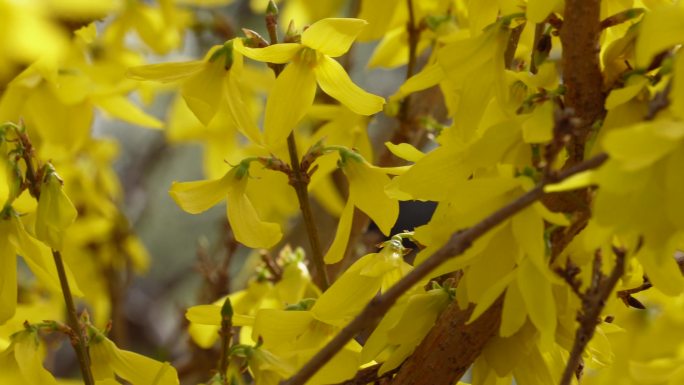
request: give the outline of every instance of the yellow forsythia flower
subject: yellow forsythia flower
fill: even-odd
[[[341,158],[340,164],[349,182],[349,198],[342,212],[334,240],[324,258],[326,263],[330,264],[339,262],[344,255],[351,228],[354,207],[357,207],[368,215],[385,235],[389,234],[398,216],[399,206],[397,199],[392,199],[386,194],[385,187],[392,181],[383,170],[372,166],[357,153],[349,151],[340,151]]]
[[[243,58],[239,51],[233,50],[233,40],[221,46],[213,46],[203,60],[186,62],[152,64],[131,68],[127,74],[134,79],[155,81],[164,83],[177,82],[181,83],[181,93],[188,107],[204,126],[208,126],[218,116],[221,109],[229,110],[229,115],[236,127],[254,143],[261,143],[261,134],[249,112],[247,104],[242,95],[242,78],[244,74]]]
[[[282,235],[279,224],[262,221],[259,217],[256,210],[245,193],[247,185],[249,165],[254,158],[244,160],[225,174],[222,178],[213,180],[205,180],[179,183],[174,182],[169,193],[179,206],[188,213],[195,214],[200,213],[215,205],[223,199],[227,197],[227,215],[236,239],[238,241],[249,247],[256,248],[268,248],[274,245],[280,240]]]
[[[380,252],[367,254],[359,259],[342,274],[317,300],[311,311],[315,318],[321,321],[341,327],[347,324],[352,318],[356,316],[371,299],[376,296],[379,290],[386,290],[411,270],[411,266],[402,260],[406,250],[402,245],[401,238],[394,238],[383,243],[383,248]]]
[[[279,76],[267,101],[264,124],[264,137],[266,144],[270,146],[281,145],[292,130],[313,104],[317,83],[325,93],[338,100],[355,113],[363,115],[371,115],[380,111],[384,103],[384,99],[365,91],[353,83],[341,65],[332,58],[340,56],[349,50],[352,43],[367,23],[359,19],[328,18],[316,22],[301,34],[301,43],[289,43],[277,44],[258,49],[245,47],[240,39],[235,40],[234,48],[246,56],[259,61],[274,63],[290,63]]]
[[[32,385],[36,384],[45,385],[57,385],[55,378],[42,365],[44,356],[39,352],[40,345],[37,333],[31,330],[23,330],[13,335],[11,339],[11,343],[0,355],[0,383],[10,385]]]
[[[98,332],[91,340],[90,345],[91,367],[94,378],[98,381],[104,381],[110,379],[115,379],[115,375],[125,380],[132,385],[170,385],[179,384],[178,375],[176,369],[167,362],[163,363],[133,352],[119,349],[113,342]]]

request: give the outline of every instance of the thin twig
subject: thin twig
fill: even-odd
[[[530,72],[535,75],[538,71],[535,58],[538,51],[538,44],[541,39],[544,32],[545,24],[544,22],[535,24],[534,38],[533,39],[532,52],[530,58]]]
[[[524,22],[519,25],[511,30],[506,49],[504,55],[504,64],[507,69],[512,69],[514,62],[515,55],[522,32],[525,26]]]
[[[538,200],[544,195],[544,184],[560,181],[579,172],[598,167],[607,160],[607,154],[600,154],[584,162],[580,163],[557,174],[553,180],[544,181],[514,201],[498,210],[474,226],[454,234],[444,246],[410,272],[384,293],[370,301],[359,314],[291,378],[283,382],[284,385],[301,385],[305,383],[359,332],[373,325],[390,309],[400,296],[422,280],[441,264],[449,259],[460,255],[468,249],[474,241],[501,223]]]
[[[577,330],[571,352],[559,385],[569,385],[574,374],[579,378],[578,368],[580,367],[581,357],[586,347],[594,335],[597,325],[601,322],[600,315],[610,295],[624,272],[625,262],[625,251],[615,248],[613,250],[616,256],[615,265],[609,276],[603,275],[601,271],[601,255],[597,251],[592,268],[592,281],[589,287],[583,295],[582,306],[578,318],[580,325]]]
[[[260,250],[260,257],[266,268],[270,272],[273,277],[273,281],[277,282],[281,280],[283,271],[281,267],[276,263],[271,255],[265,250]]]
[[[294,131],[289,134],[287,141],[293,176],[290,180],[298,198],[300,208],[307,232],[310,243],[312,254],[311,260],[314,268],[314,276],[319,287],[323,290],[327,289],[329,285],[329,281],[321,247],[315,220],[314,220],[309,200],[308,191],[309,176],[306,170],[300,169],[299,157],[297,151]]]
[[[67,309],[67,313],[71,329],[75,331],[76,337],[74,348],[83,378],[84,384],[91,385],[95,384],[90,368],[90,361],[84,327],[78,318],[71,290],[68,282],[62,257],[60,252],[56,250],[52,250],[52,254],[54,259],[60,283],[61,288]]]

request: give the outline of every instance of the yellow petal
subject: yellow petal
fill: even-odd
[[[360,352],[360,348],[357,342],[352,340],[341,350],[334,355],[311,379],[307,384],[315,385],[336,384],[351,379],[356,373],[361,363],[359,362]],[[312,349],[306,352],[303,352],[302,357],[306,363],[320,349]]]
[[[302,33],[301,38],[302,44],[321,52],[332,57],[338,57],[348,51],[351,45],[361,31],[367,24],[365,20],[350,18],[327,18],[318,21],[311,25]]]
[[[0,351],[0,366],[2,369],[0,372],[0,381],[4,384],[16,384],[23,385],[27,384],[17,364],[14,352],[14,345],[9,343],[4,344],[5,340],[2,340],[4,349],[4,345],[9,345],[2,351]]]
[[[209,325],[220,326],[222,321],[221,312],[221,306],[211,304],[209,305],[198,305],[190,307],[186,312],[185,316],[190,322],[201,325]],[[254,321],[254,317],[238,314],[233,314],[232,321],[233,326],[239,326],[252,325]]]
[[[383,98],[369,93],[365,91],[352,82],[342,66],[336,60],[324,55],[320,57],[314,68],[316,78],[322,90],[342,103],[351,110],[361,115],[371,115],[381,111],[385,102]]]
[[[49,248],[39,241],[28,234],[23,225],[16,216],[11,218],[12,226],[10,240],[19,254],[21,255],[35,276],[50,289],[56,292],[61,292],[61,287],[52,254]],[[68,281],[74,295],[77,296],[84,296],[80,290],[69,267],[65,266]]]
[[[65,231],[75,220],[77,216],[77,212],[71,201],[63,190],[60,181],[54,176],[49,176],[47,180],[43,185],[37,207],[35,229],[36,237],[51,247],[56,250],[61,250]]]
[[[185,211],[192,214],[197,214],[207,210],[225,198],[230,190],[233,183],[235,183],[235,173],[232,169],[220,179],[195,181],[189,182],[173,182],[172,186],[169,193],[177,204]]]
[[[255,319],[252,335],[253,339],[257,340],[262,337],[267,347],[281,346],[286,345],[294,348],[296,340],[309,330],[310,325],[315,321],[310,311],[289,311],[273,309],[262,309],[257,312]]]
[[[230,116],[239,130],[255,144],[262,144],[262,135],[257,126],[243,97],[239,83],[239,74],[234,73],[235,69],[232,69],[230,75],[225,78],[223,90],[223,95],[230,111]]]
[[[185,79],[195,74],[203,69],[205,65],[205,61],[192,61],[188,62],[166,63],[147,65],[130,68],[127,73],[127,76],[136,80],[151,80],[166,83]]]
[[[109,344],[114,353],[110,355],[110,365],[117,375],[134,385],[175,385],[179,383],[176,369],[167,362],[160,362],[133,352],[119,349],[110,340],[106,339],[102,343]]]
[[[410,94],[436,85],[443,80],[446,76],[442,68],[439,64],[435,63],[434,64],[426,65],[420,72],[406,80],[395,94],[390,97],[390,100],[399,100]]]
[[[548,263],[546,261],[544,237],[544,223],[540,216],[535,212],[533,208],[527,208],[515,215],[512,219],[512,230],[519,246],[527,255],[539,270],[543,271],[547,270]]]
[[[14,337],[15,341],[14,349],[16,361],[19,368],[27,383],[34,384],[57,385],[55,378],[42,366],[43,358],[39,350],[39,343],[38,336],[31,332],[23,331]]]
[[[542,23],[559,4],[563,4],[561,0],[529,0],[527,3],[527,8],[526,12],[527,18],[531,23]]]
[[[368,68],[393,68],[407,63],[409,50],[407,42],[408,33],[405,27],[401,26],[387,32],[375,48],[372,55],[367,64]]]
[[[91,369],[94,379],[98,382],[115,378],[114,372],[110,365],[112,351],[109,345],[103,342],[92,340],[89,344],[89,350],[91,361]]]
[[[399,4],[401,0],[387,0],[383,1],[361,1],[360,10],[358,14],[359,18],[368,21],[368,26],[362,32],[359,37],[359,41],[368,41],[378,39],[384,36],[385,33],[394,26],[401,23],[402,18],[395,15],[402,12],[402,8]]]
[[[244,46],[242,39],[235,39],[234,41],[233,48],[245,56],[257,61],[282,64],[290,62],[298,51],[302,50],[302,45],[295,43],[281,43],[262,48],[251,48]]]
[[[292,262],[286,265],[283,269],[281,280],[274,285],[274,290],[281,302],[288,305],[297,303],[305,297],[307,289],[311,287],[312,283],[310,274],[305,264],[301,262]]]
[[[552,132],[554,123],[553,120],[553,102],[546,102],[539,106],[537,106],[530,116],[522,125],[523,138],[526,143],[543,143],[551,140],[553,134]]]
[[[264,136],[267,146],[282,146],[288,136],[312,105],[316,91],[316,79],[313,72],[307,65],[297,62],[293,62],[285,67],[285,68],[276,80],[275,84],[267,100],[264,121]]]
[[[684,196],[684,178],[681,177],[681,167],[684,162],[684,148],[680,148],[669,157],[666,164],[665,175],[665,200],[664,205],[667,209],[665,210],[670,221],[680,229],[684,229],[684,199],[681,198]]]
[[[145,127],[161,129],[163,125],[161,121],[155,117],[146,113],[130,101],[127,97],[119,95],[96,98],[95,103],[110,116],[135,125],[139,125]]]
[[[684,52],[680,49],[678,53],[675,57],[672,82],[673,82],[672,90],[670,95],[671,101],[670,109],[677,118],[684,119]]]
[[[668,357],[669,358],[657,358],[646,362],[642,362],[634,360],[629,360],[629,377],[638,383],[647,384],[664,384],[671,378],[677,369],[681,368],[681,363]]]
[[[175,0],[174,4],[183,5],[187,5],[201,7],[219,7],[226,6],[234,2],[232,0]]]
[[[586,187],[591,185],[595,183],[595,173],[592,169],[588,171],[580,172],[558,183],[547,185],[544,187],[544,191],[548,193],[559,192],[573,190]]]
[[[474,321],[488,309],[506,289],[506,288],[516,277],[516,270],[513,270],[505,276],[489,287],[479,298],[476,306],[468,321],[469,323]]]
[[[645,14],[639,28],[639,32],[636,43],[635,54],[638,67],[645,68],[651,61],[655,55],[673,46],[684,42],[684,8],[674,4],[673,5],[660,7]]]
[[[543,273],[539,271],[529,259],[525,259],[518,270],[517,282],[530,319],[540,333],[543,346],[549,346],[554,339],[556,328],[556,304],[553,295],[552,286]]]
[[[350,199],[345,206],[340,217],[340,218],[333,242],[326,254],[324,258],[325,263],[332,264],[339,262],[344,257],[346,250],[354,212],[354,204]]]
[[[382,276],[378,277],[370,277],[362,274],[358,271],[347,271],[338,278],[317,300],[311,311],[315,318],[323,322],[339,326],[343,326],[359,313],[363,308],[372,298],[376,296],[382,283]]]
[[[212,119],[222,105],[221,103],[223,94],[223,80],[227,73],[222,60],[217,59],[212,62],[206,63],[202,70],[194,74],[186,80],[181,88],[181,93],[188,106],[198,119],[206,126],[210,123]]]
[[[254,207],[245,192],[247,177],[243,177],[228,195],[227,200],[227,215],[233,232],[237,241],[249,247],[256,248],[269,248],[273,246],[281,239],[282,235],[280,227],[277,223],[265,222],[260,219]]]
[[[638,75],[640,76],[631,76],[628,80],[628,85],[622,88],[612,90],[606,99],[605,104],[606,110],[611,110],[629,101],[638,95],[647,85],[649,81],[647,77]]]
[[[421,341],[434,325],[437,318],[450,302],[449,296],[445,290],[440,289],[436,289],[410,296],[408,303],[402,317],[395,326],[388,330],[387,336],[390,341],[395,344],[406,343],[411,343],[415,344]]]
[[[385,142],[385,145],[390,152],[396,156],[402,159],[412,162],[416,162],[423,158],[425,154],[408,143],[404,143],[394,144],[390,142]]]
[[[612,159],[620,160],[624,168],[631,170],[639,169],[649,165],[661,158],[679,145],[678,141],[684,134],[684,124],[674,121],[665,121],[662,120],[638,124],[628,128],[608,132],[604,138],[604,147]]]
[[[524,302],[518,286],[519,285],[513,284],[507,288],[503,306],[501,323],[500,328],[500,337],[509,337],[515,334],[524,324],[527,318],[527,315],[525,311]]]
[[[9,320],[15,313],[17,302],[17,269],[16,253],[9,240],[8,235],[10,234],[9,221],[5,220],[0,220],[0,250],[0,326]]]
[[[349,181],[350,195],[349,199],[355,203],[353,204],[366,213],[377,224],[379,228],[385,235],[389,235],[390,232],[397,219],[399,211],[399,205],[397,201],[388,197],[384,191],[386,185],[390,183],[390,178],[383,172],[377,169],[372,168],[363,160],[358,160],[355,158],[349,158],[346,163],[343,169]]]
[[[637,254],[636,257],[643,267],[646,274],[655,287],[666,295],[674,296],[679,295],[684,291],[684,278],[681,273],[675,259],[671,257],[672,253],[661,253],[667,256],[664,258],[659,258],[659,255],[647,247],[643,247]]]
[[[537,213],[539,215],[545,220],[552,224],[563,226],[569,226],[570,222],[563,213],[559,212],[552,212],[541,203],[535,202],[532,206]]]

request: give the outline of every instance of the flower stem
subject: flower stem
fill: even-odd
[[[90,368],[90,358],[88,352],[86,339],[82,325],[78,318],[71,290],[68,282],[62,257],[60,252],[56,250],[52,250],[52,254],[54,259],[62,291],[66,305],[69,325],[76,335],[76,340],[72,342],[79,364],[84,383],[86,385],[94,385],[95,383]]]
[[[308,194],[308,187],[309,179],[308,170],[302,170],[295,137],[294,130],[288,136],[287,141],[291,167],[292,171],[290,179],[290,183],[295,190],[306,229],[310,244],[312,255],[310,259],[312,263],[314,271],[314,278],[319,288],[326,290],[329,285],[329,281],[318,234],[316,226],[311,209]],[[269,10],[266,16],[266,26],[269,34],[270,44],[278,44],[277,23],[277,8],[272,1],[269,4]],[[277,78],[282,70],[283,66],[277,64],[272,67]]]
[[[291,182],[296,192],[305,225],[311,248],[312,254],[311,260],[314,268],[314,276],[319,287],[323,290],[327,289],[329,285],[329,281],[316,226],[310,206],[307,187],[309,180],[309,176],[306,170],[302,170],[300,166],[295,137],[292,131],[287,140],[292,170],[292,175]]]

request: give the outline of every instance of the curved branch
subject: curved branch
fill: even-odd
[[[399,297],[430,274],[437,267],[449,259],[460,255],[466,251],[472,244],[476,240],[490,230],[540,199],[544,194],[544,185],[560,181],[579,172],[598,167],[608,159],[607,154],[600,154],[590,159],[573,166],[556,175],[553,175],[514,201],[491,214],[480,222],[469,228],[455,233],[444,246],[410,272],[383,294],[375,298],[343,329],[290,379],[283,382],[283,385],[303,385],[356,335],[361,331],[372,326],[392,307]]]

